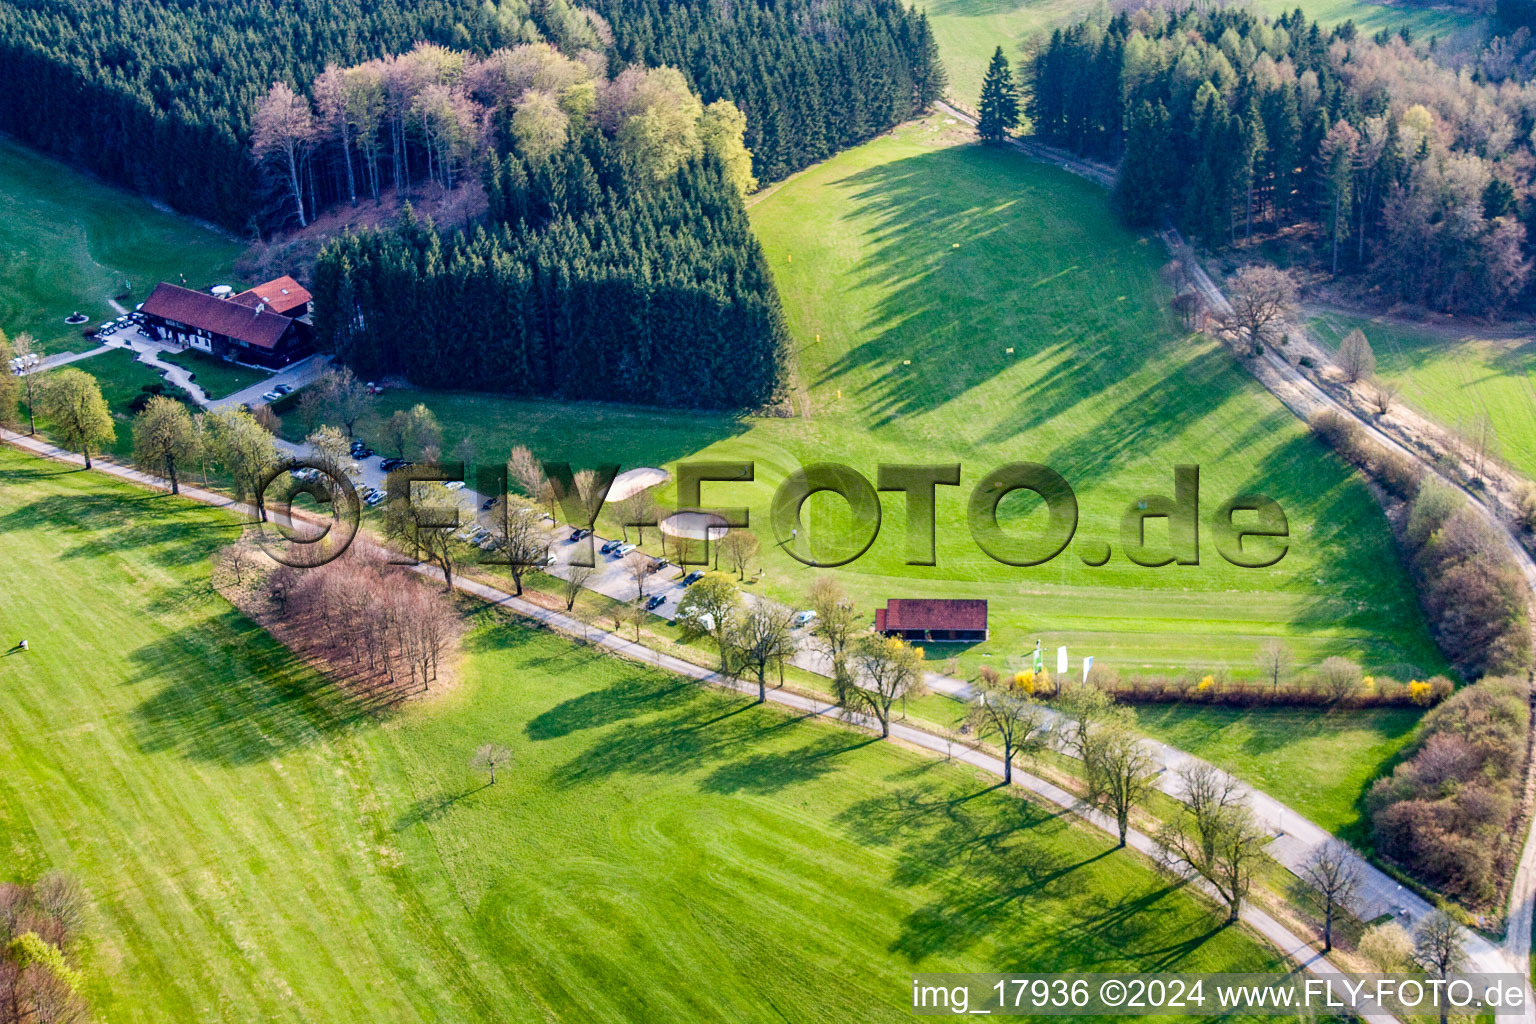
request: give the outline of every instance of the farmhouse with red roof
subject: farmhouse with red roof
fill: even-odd
[[[989,639],[987,601],[980,599],[890,599],[886,608],[877,609],[875,613],[875,630],[881,634],[915,642],[980,642]]]
[[[310,352],[312,333],[309,323],[269,307],[259,295],[269,289],[289,311],[308,310],[310,294],[290,278],[279,279],[229,299],[167,283],[160,283],[140,307],[148,333],[158,339],[195,349],[223,359],[272,368],[281,367]],[[290,282],[291,288],[285,292],[282,281]]]

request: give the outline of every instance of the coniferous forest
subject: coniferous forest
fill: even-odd
[[[1384,33],[1367,39],[1349,22],[1326,32],[1297,11],[1272,22],[1238,9],[1172,12],[1151,8],[1120,14],[1104,24],[1086,22],[1055,32],[1027,67],[1028,113],[1037,138],[1120,165],[1113,201],[1131,224],[1157,224],[1165,216],[1211,248],[1279,232],[1306,241],[1317,264],[1330,275],[1356,275],[1388,301],[1407,301],[1457,313],[1490,314],[1531,299],[1529,223],[1536,215],[1529,197],[1536,87],[1494,60],[1458,70],[1437,63],[1427,45]]]
[[[753,407],[772,399],[781,376],[785,334],[776,292],[725,164],[712,154],[696,158],[659,184],[644,174],[617,141],[591,131],[533,167],[515,153],[490,157],[485,173],[490,209],[487,224],[448,240],[410,218],[397,230],[349,234],[333,240],[319,258],[315,284],[317,333],[340,358],[367,376],[402,374],[420,385],[494,390],[508,393],[702,407]]]
[[[236,230],[266,229],[276,190],[248,156],[257,108],[275,82],[302,92],[331,64],[346,66],[406,53],[420,41],[476,54],[543,41],[568,55],[595,54],[610,76],[629,64],[678,66],[704,101],[733,99],[748,118],[747,140],[759,180],[770,181],[889,127],[942,93],[943,79],[925,19],[893,0],[766,0],[726,6],[695,0],[610,1],[600,12],[559,0],[284,0],[246,4],[196,0],[0,0],[0,60],[7,69],[6,89],[0,90],[0,131],[99,175]]]

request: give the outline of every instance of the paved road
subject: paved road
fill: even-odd
[[[562,613],[539,606],[498,589],[456,575],[456,588],[566,634],[593,643],[619,656],[695,680],[755,696],[756,685],[728,677],[642,645]],[[1261,909],[1246,903],[1241,913],[1242,921],[1309,973],[1323,979],[1343,979],[1343,971]],[[1004,768],[998,758],[897,721],[890,726],[891,738],[927,752],[965,763],[999,778]],[[1060,787],[1015,768],[1014,783],[1037,799],[1066,810],[1110,836],[1118,834],[1113,819],[1085,805]],[[873,730],[874,722],[859,716],[849,719],[840,708],[821,700],[779,690],[769,690],[768,701],[812,717],[836,719],[854,727]],[[80,457],[41,440],[0,428],[0,439],[32,453],[76,465],[84,464]],[[1132,828],[1126,840],[1132,849],[1180,874],[1188,874],[1187,866],[1174,860],[1149,836]],[[158,489],[166,489],[166,481],[133,468],[98,459],[96,471]],[[185,485],[181,492],[185,498],[232,509],[251,517],[255,510],[219,494]],[[1388,1014],[1368,1014],[1363,1018],[1373,1024],[1396,1024],[1396,1018]],[[430,566],[417,566],[419,573],[441,580],[441,575]],[[1214,891],[1199,878],[1190,883],[1216,899]]]

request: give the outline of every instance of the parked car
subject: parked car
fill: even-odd
[[[569,538],[569,541],[574,542],[581,540],[591,532],[582,528],[574,528]]]
[[[611,553],[620,546],[621,542],[617,540],[608,540],[601,545],[600,549],[601,553],[606,555]]]
[[[648,598],[645,606],[647,610],[654,611],[656,608],[665,603],[665,597],[661,595],[657,594]]]
[[[488,510],[496,506],[500,499],[496,497],[491,497],[484,501],[481,506],[481,510]]]
[[[793,619],[793,625],[797,628],[804,627],[808,625],[816,619],[817,613],[813,610],[802,610],[795,615]]]
[[[613,554],[615,558],[621,558],[636,550],[636,545],[629,543],[623,543],[613,549]]]
[[[462,481],[447,481],[444,485],[447,490],[452,491],[457,491],[461,490],[465,487],[465,483]]]
[[[364,502],[371,507],[382,503],[386,497],[386,493],[379,491],[374,491]]]
[[[685,587],[690,586],[694,583],[703,578],[705,574],[702,570],[696,570],[689,573],[683,578],[682,583]]]
[[[269,391],[261,395],[262,400],[269,403],[279,400],[282,396],[278,393],[274,391]]]
[[[657,559],[654,564],[654,571],[659,572],[671,566],[669,559],[663,557]]]
[[[286,395],[292,392],[294,388],[290,385],[285,383],[280,383],[271,390],[280,395]]]

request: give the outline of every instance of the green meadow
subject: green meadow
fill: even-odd
[[[1346,334],[1357,328],[1365,333],[1377,358],[1377,376],[1399,386],[1401,398],[1429,417],[1453,429],[1468,427],[1480,416],[1486,416],[1496,432],[1500,457],[1526,476],[1536,479],[1536,344],[1529,336],[1468,326],[1421,325],[1334,310],[1311,309],[1310,327],[1321,340],[1335,349]]]
[[[76,310],[92,318],[87,326],[116,315],[110,301],[117,295],[128,309],[143,300],[159,280],[201,287],[220,282],[233,283],[232,265],[243,246],[229,238],[0,137],[0,329],[11,335],[29,331],[38,339],[41,352],[84,351],[96,345],[63,320]]]
[[[394,409],[424,400],[443,420],[446,452],[468,435],[480,461],[499,461],[514,444],[527,444],[544,458],[672,467],[681,459],[753,461],[756,482],[705,485],[705,504],[749,507],[764,547],[765,589],[796,602],[818,571],[795,561],[777,544],[767,518],[773,491],[793,468],[824,461],[844,462],[873,482],[881,463],[960,463],[962,485],[937,489],[936,567],[907,565],[904,496],[884,494],[882,527],[867,554],[836,572],[867,613],[891,596],[984,597],[991,602],[992,641],[978,647],[929,651],[933,659],[958,654],[964,668],[1015,665],[1041,639],[1125,672],[1168,672],[1209,665],[1247,674],[1264,639],[1284,637],[1305,665],[1341,653],[1377,671],[1441,670],[1380,510],[1363,485],[1218,347],[1179,330],[1158,277],[1162,251],[1116,224],[1101,189],[1008,151],[957,143],[941,118],[931,118],[835,158],[783,184],[751,207],[751,218],[774,270],[797,351],[800,415],[780,418],[715,415],[399,390],[386,394],[359,432],[380,448],[380,421]],[[969,490],[994,469],[1021,460],[1042,463],[1061,473],[1075,490],[1081,519],[1074,542],[1055,560],[1035,567],[1003,566],[980,551],[965,517]],[[1171,493],[1176,464],[1200,465],[1201,564],[1146,569],[1123,556],[1120,518],[1144,496]],[[1248,570],[1227,564],[1216,552],[1211,518],[1227,498],[1253,490],[1273,497],[1289,516],[1289,546],[1277,566]],[[819,494],[806,504],[806,525],[822,561],[848,553],[852,527],[841,499]],[[1012,496],[999,507],[1003,525],[1022,534],[1040,530],[1041,510]],[[1166,529],[1155,523],[1146,531],[1154,548],[1166,547]],[[1089,566],[1107,543],[1114,555],[1104,567]],[[290,414],[289,435],[301,437],[305,426]]]
[[[362,707],[293,658],[210,587],[211,556],[239,532],[227,513],[0,449],[0,577],[10,641],[29,638],[31,651],[0,655],[0,881],[64,869],[83,884],[90,901],[77,952],[97,1019],[117,1021],[908,1020],[912,971],[1273,970],[1273,957],[1165,876],[1068,818],[1012,797],[970,771],[613,659],[476,606],[454,680],[433,696],[384,709]],[[517,756],[492,787],[466,763],[482,742],[508,744]]]
[[[1094,0],[934,0],[924,5],[950,81],[950,96],[968,108],[975,108],[988,61],[998,45],[1014,63],[1026,56],[1031,39],[1087,17],[1110,17],[1111,6]],[[1481,32],[1482,18],[1466,10],[1447,6],[1407,7],[1367,0],[1253,0],[1251,6],[1256,12],[1275,19],[1300,7],[1307,16],[1329,26],[1351,20],[1366,34],[1407,27],[1417,40],[1433,36],[1443,38]]]

